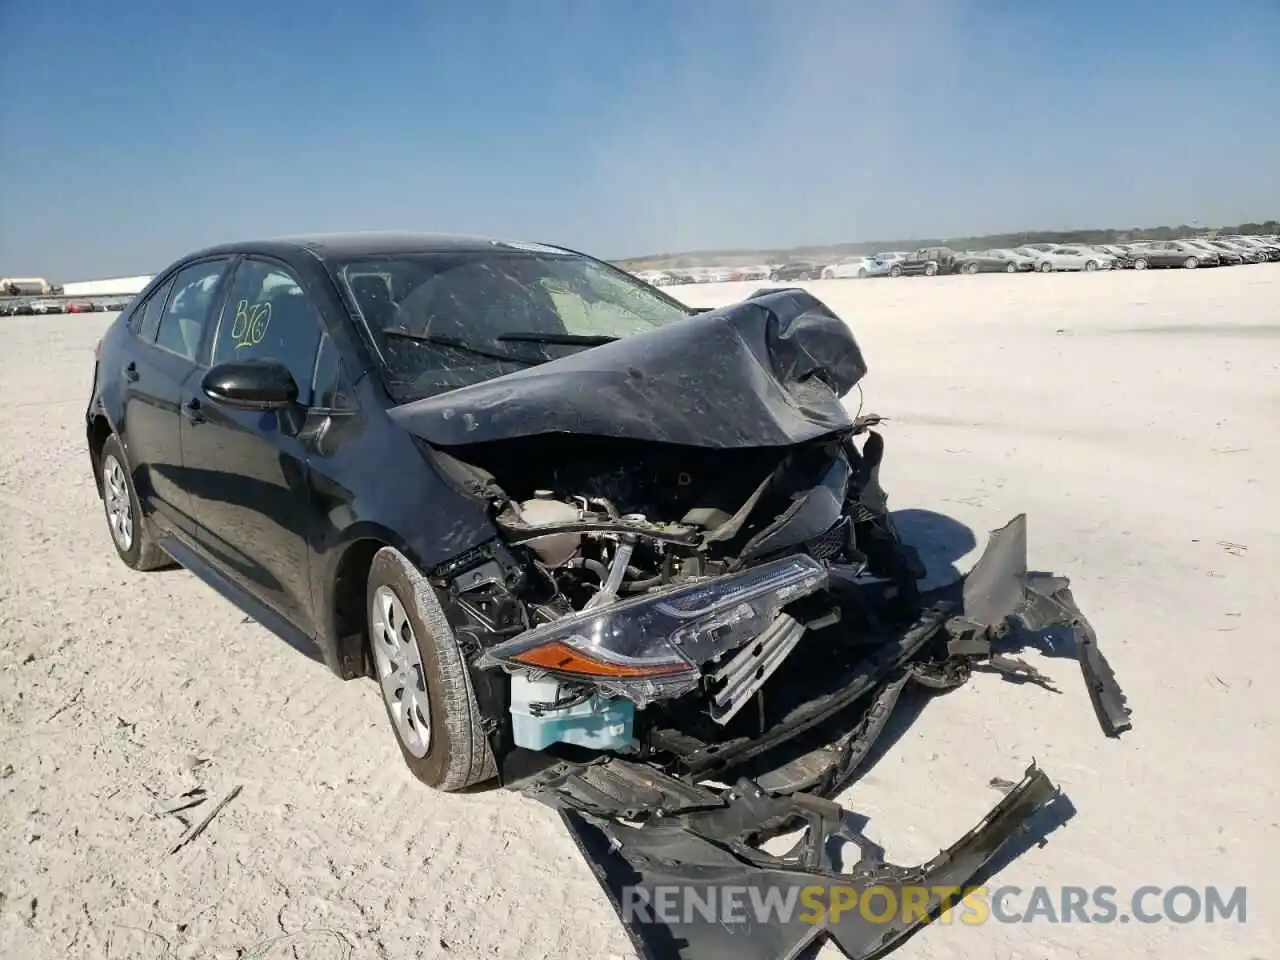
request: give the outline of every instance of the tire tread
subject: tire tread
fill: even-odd
[[[385,583],[390,570],[398,573],[412,594],[400,599],[414,610],[424,629],[419,639],[420,646],[429,646],[422,654],[433,657],[444,690],[431,690],[431,697],[442,697],[447,755],[447,763],[438,781],[429,785],[446,792],[458,791],[493,778],[497,775],[496,763],[486,735],[472,685],[469,670],[445,613],[430,582],[405,556],[393,547],[384,547],[375,554],[370,570],[370,594],[375,581]],[[433,730],[433,737],[441,733]]]

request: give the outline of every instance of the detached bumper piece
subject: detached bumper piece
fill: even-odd
[[[575,811],[562,811],[564,822],[625,924],[636,951],[649,960],[794,960],[829,940],[854,960],[884,956],[912,933],[958,901],[961,892],[1035,811],[1058,794],[1046,775],[1032,765],[1024,777],[976,827],[928,863],[911,868],[885,863],[880,849],[859,832],[840,805],[807,794],[775,798],[749,780],[739,780],[723,807],[670,820],[654,818],[639,828]],[[762,852],[757,844],[798,827],[806,828],[800,842],[783,857]],[[862,854],[852,871],[842,873],[831,854],[842,840]],[[731,892],[738,906],[725,908]]]
[[[962,583],[962,615],[953,618],[947,625],[952,638],[947,649],[958,662],[987,659],[993,668],[1011,677],[1048,685],[1048,680],[1023,662],[997,652],[1003,641],[1020,627],[1035,634],[1058,628],[1070,629],[1075,652],[1100,726],[1108,737],[1117,737],[1132,727],[1128,703],[1111,667],[1099,649],[1096,633],[1076,604],[1067,578],[1027,570],[1027,539],[1025,515],[1019,515],[1002,528],[992,532],[981,559]]]
[[[913,685],[940,692],[960,686],[978,669],[994,670],[1015,681],[1049,684],[1048,678],[1008,653],[1028,644],[1047,646],[1050,655],[1069,655],[1062,637],[1047,639],[1048,632],[1068,630],[1102,731],[1113,738],[1132,726],[1125,698],[1064,578],[1026,570],[1026,518],[1020,515],[992,534],[979,561],[962,581],[922,597],[914,623],[858,637],[845,667],[801,661],[799,674],[771,687],[774,701],[790,692],[796,699],[761,733],[707,743],[682,731],[651,731],[655,747],[672,759],[664,771],[648,762],[611,757],[588,762],[559,761],[509,785],[556,808],[615,908],[638,953],[648,960],[798,960],[829,940],[852,958],[880,958],[954,902],[958,891],[984,879],[994,855],[1059,793],[1035,764],[978,826],[933,860],[911,868],[885,863],[881,851],[855,828],[846,810],[829,799],[850,785],[883,732],[904,690]],[[760,845],[803,827],[801,841],[786,856],[767,854]],[[833,570],[826,586],[856,604],[860,588]],[[834,861],[833,849],[841,839],[862,855],[849,871]],[[711,787],[709,777],[732,788]]]

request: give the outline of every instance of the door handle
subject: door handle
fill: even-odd
[[[123,374],[128,381],[133,382],[138,382],[140,375],[138,371],[136,362],[131,361],[123,369]]]
[[[192,397],[187,403],[182,406],[182,414],[188,421],[194,424],[204,422],[205,417],[202,411],[201,403],[198,398]]]

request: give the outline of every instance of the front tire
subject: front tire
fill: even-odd
[[[1017,266],[1013,263],[1008,263],[1005,269],[1006,273],[1012,274],[1017,272]]]
[[[932,277],[936,275],[938,271],[937,264],[930,263],[926,265],[924,272],[925,276]]]
[[[1084,268],[1086,272],[1093,272],[1098,269],[1098,265],[1096,261],[1091,260],[1087,261]]]
[[[132,569],[145,572],[173,565],[173,560],[154,541],[142,513],[124,453],[116,436],[112,433],[105,441],[100,457],[99,467],[102,489],[102,498],[112,542],[121,560]]]
[[[979,269],[978,264],[974,263],[964,265],[963,272],[968,275],[973,275],[978,273]]]
[[[407,767],[424,784],[444,792],[458,791],[495,777],[496,766],[472,687],[469,669],[433,587],[404,555],[389,546],[375,554],[368,578],[366,597],[371,660],[388,717]]]
[[[1196,269],[1199,265],[1199,260],[1196,256],[1186,257],[1183,263],[1184,268],[1189,269]]]
[[[1133,265],[1133,269],[1138,270],[1146,270],[1149,264],[1146,258],[1139,257],[1134,260]]]
[[[859,268],[857,275],[859,279],[866,279],[868,276],[868,271],[864,268]]]
[[[1053,267],[1051,263],[1047,262],[1042,262],[1038,267],[1039,272],[1044,273],[1048,273],[1053,271]]]
[[[900,277],[904,274],[901,266],[895,265],[890,269],[889,273],[891,277]]]

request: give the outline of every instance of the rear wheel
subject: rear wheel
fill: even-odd
[[[868,271],[864,268],[859,268],[857,274],[858,278],[863,279],[868,278]]]
[[[1140,257],[1134,259],[1133,265],[1133,269],[1138,270],[1146,270],[1149,264],[1146,258]]]
[[[1199,259],[1193,255],[1184,259],[1183,266],[1187,269],[1196,269],[1199,265]]]
[[[104,508],[113,544],[122,561],[131,568],[142,572],[173,565],[173,561],[154,541],[140,509],[137,496],[124,454],[117,438],[113,433],[105,441],[100,458],[100,473]]]
[[[1012,274],[1017,272],[1017,265],[1011,262],[1006,265],[1005,272]]]
[[[1053,268],[1051,263],[1044,261],[1039,264],[1038,268],[1039,272],[1045,273],[1052,272]]]
[[[496,776],[496,765],[483,728],[483,722],[472,688],[468,666],[432,586],[410,561],[395,549],[387,546],[374,555],[367,584],[367,605],[370,652],[385,708],[405,762],[415,776],[429,786],[444,791],[458,791]]]
[[[930,263],[925,266],[924,272],[925,276],[931,277],[936,275],[938,271],[938,266],[934,263]]]
[[[968,263],[963,268],[963,273],[970,275],[976,274],[980,271],[977,263]]]
[[[1091,260],[1086,262],[1084,269],[1088,272],[1093,272],[1098,269],[1098,265],[1096,261]]]
[[[901,277],[903,273],[901,266],[895,265],[891,267],[889,272],[891,277]]]

